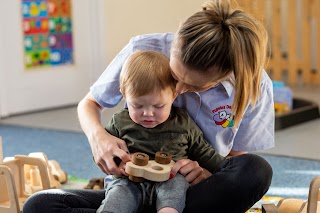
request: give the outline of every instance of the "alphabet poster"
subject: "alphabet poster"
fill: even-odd
[[[54,66],[66,64],[74,64],[73,51],[72,31],[71,12],[71,4],[70,0],[22,0],[22,17],[23,15],[22,25],[24,37],[25,63],[25,68],[33,68],[47,66]]]

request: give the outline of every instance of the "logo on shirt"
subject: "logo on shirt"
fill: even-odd
[[[213,120],[214,120],[216,125],[219,125],[223,127],[224,128],[229,127],[233,127],[234,125],[234,120],[233,116],[231,112],[231,107],[230,105],[226,105],[224,106],[220,106],[213,110],[212,109],[213,116]]]

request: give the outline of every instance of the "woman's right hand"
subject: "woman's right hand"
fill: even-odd
[[[90,141],[92,151],[96,165],[105,173],[111,175],[120,176],[124,175],[127,176],[127,174],[124,170],[124,167],[118,167],[115,162],[114,158],[120,158],[123,164],[130,161],[130,155],[128,154],[128,150],[125,142],[118,138],[111,135],[103,129],[95,138],[98,138]]]
[[[122,140],[109,134],[102,125],[100,119],[103,108],[97,103],[90,92],[79,102],[78,109],[77,107],[79,120],[82,128],[87,137],[90,144],[94,160],[97,165],[104,173],[119,176],[127,174],[124,172],[123,165],[120,170],[114,161],[114,158],[117,157],[121,159],[125,163],[130,160],[130,155],[126,153],[128,150],[125,142]]]

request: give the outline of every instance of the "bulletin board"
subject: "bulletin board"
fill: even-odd
[[[22,0],[22,26],[24,42],[24,63],[26,68],[33,68],[47,66],[55,66],[69,64],[74,64],[73,49],[72,28],[71,5],[70,0]]]

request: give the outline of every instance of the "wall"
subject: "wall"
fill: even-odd
[[[0,42],[1,46],[0,53],[0,117],[52,108],[77,104],[88,91],[93,79],[92,72],[98,67],[92,58],[97,55],[99,45],[94,43],[98,30],[91,25],[100,17],[96,14],[97,7],[97,1],[85,0],[72,0],[72,15],[74,52],[75,64],[41,68],[27,69],[24,66],[24,52],[22,26],[21,0],[11,0],[9,1],[0,1],[0,8],[2,8],[0,15]]]
[[[88,92],[90,86],[99,76],[114,57],[125,45],[131,37],[139,34],[161,32],[175,32],[181,21],[200,9],[205,0],[132,0],[115,1],[111,0],[73,0],[73,16],[75,61],[74,65],[34,69],[30,71],[25,71],[23,60],[23,37],[21,29],[21,19],[20,0],[12,0],[8,1],[0,1],[0,6],[3,10],[0,14],[0,44],[3,48],[0,51],[0,117],[5,117],[17,114],[77,104],[82,97]]]
[[[109,63],[113,58],[126,44],[132,36],[148,33],[169,32],[175,32],[182,21],[189,16],[200,9],[205,0],[163,0],[159,1],[155,0],[122,0],[120,1],[105,1],[105,17],[106,27],[104,32],[106,41],[107,61]]]

